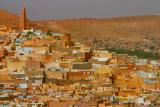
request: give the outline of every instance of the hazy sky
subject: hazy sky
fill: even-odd
[[[27,10],[28,14],[28,18],[34,20],[51,19],[55,19],[74,18],[100,18],[113,17],[126,16],[141,15],[156,14],[160,14],[160,0],[26,0]],[[1,9],[5,9],[11,12],[17,13],[18,15],[22,6],[22,0],[0,0],[0,7]]]

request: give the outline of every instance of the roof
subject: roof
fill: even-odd
[[[33,48],[31,47],[21,47],[23,48],[18,48],[16,49],[18,53],[23,53],[23,54],[32,52],[33,50]]]
[[[18,87],[24,89],[28,87],[27,84],[19,84]]]
[[[159,83],[160,81],[157,79],[147,79],[143,81],[145,82],[144,83],[152,84]]]
[[[2,80],[1,79],[0,84],[9,84],[7,83],[11,84],[15,84],[26,83],[28,82],[24,80]]]
[[[72,69],[91,69],[92,66],[91,63],[81,62],[83,63],[74,63]]]
[[[96,74],[106,74],[114,72],[112,71],[114,70],[110,67],[106,66],[105,67],[101,67],[97,69],[96,70]]]
[[[52,33],[53,36],[64,36],[64,34],[62,33]]]
[[[94,72],[96,70],[92,69],[71,69],[72,72],[83,72],[81,71],[86,72]]]

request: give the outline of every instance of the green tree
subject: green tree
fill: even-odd
[[[47,35],[50,36],[52,36],[52,32],[49,30],[48,32],[47,30]]]

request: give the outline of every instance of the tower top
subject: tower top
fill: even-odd
[[[25,0],[22,1],[23,5],[21,12],[20,19],[20,29],[21,31],[26,29],[26,24],[27,26],[26,22],[27,23],[26,19],[27,21],[26,16],[26,11],[25,4]]]
[[[26,0],[22,0],[22,8],[26,8]]]

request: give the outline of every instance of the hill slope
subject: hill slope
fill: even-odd
[[[97,38],[102,39],[110,39],[108,38],[117,39],[131,41],[140,41],[146,38],[147,37],[152,38],[160,38],[160,16],[158,15],[150,15],[146,16],[134,16],[118,18],[114,18],[96,19],[89,18],[83,19],[76,19],[56,20],[37,21],[33,22],[29,21],[28,22],[29,27],[41,28],[42,29],[49,30],[57,32],[68,32],[72,33],[73,37],[79,39],[83,38],[82,39],[86,38],[91,39]],[[18,27],[19,25],[19,16],[16,15],[0,9],[0,26],[1,24],[8,25],[14,27]]]
[[[14,14],[4,10],[0,9],[0,25],[5,25],[16,28],[19,28],[19,23],[20,17]],[[34,27],[37,25],[32,24],[28,19],[27,22],[27,26],[30,27]]]
[[[57,20],[53,20],[34,22],[39,26],[44,26],[42,27],[53,31],[70,32],[75,36],[81,37],[84,38],[108,38],[122,39],[131,41],[144,39],[146,37],[160,37],[160,16],[156,15],[151,15],[153,16],[135,16],[119,18],[115,18],[97,19],[75,19]]]
[[[19,17],[18,16],[7,11],[3,10],[0,9],[0,24],[2,25],[6,25],[13,26],[14,27],[19,25]]]

